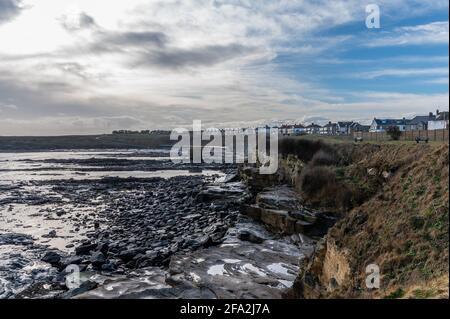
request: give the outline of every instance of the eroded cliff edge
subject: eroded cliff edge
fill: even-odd
[[[303,204],[323,212],[335,214],[338,220],[318,243],[312,256],[303,265],[293,287],[285,296],[291,298],[433,298],[448,297],[449,237],[449,220],[448,216],[449,196],[448,172],[449,168],[449,148],[447,144],[433,145],[395,144],[345,144],[331,145],[297,139],[282,141],[280,148],[281,155],[278,182],[272,176],[266,184],[287,183],[293,186]],[[366,284],[366,267],[371,264],[380,267],[380,289],[369,289]]]

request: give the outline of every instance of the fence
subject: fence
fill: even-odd
[[[429,141],[434,141],[449,142],[449,129],[439,129],[437,130],[425,130],[405,131],[401,132],[400,140],[405,141],[415,141],[417,137],[422,138],[428,138]],[[353,138],[360,137],[364,140],[375,141],[387,141],[392,140],[390,136],[385,132],[353,132]]]

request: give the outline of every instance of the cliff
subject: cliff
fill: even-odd
[[[314,152],[302,158],[300,147],[311,151],[311,145],[300,143],[293,153],[291,144],[287,147],[281,143],[280,177],[295,187],[303,203],[315,208],[334,212],[339,218],[338,222],[328,230],[327,234],[316,246],[314,253],[301,271],[293,287],[286,296],[297,298],[431,298],[448,297],[449,237],[449,220],[448,216],[449,196],[448,174],[449,170],[449,147],[445,144],[437,145],[391,144],[325,145],[313,146]],[[368,288],[366,280],[374,268],[379,267],[379,289]]]

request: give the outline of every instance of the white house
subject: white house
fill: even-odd
[[[433,120],[428,121],[428,130],[447,129],[449,128],[449,112],[439,112],[439,110],[437,110],[436,113],[436,118]]]
[[[401,119],[380,119],[374,118],[370,127],[369,131],[372,132],[385,132],[389,127],[396,126],[398,127],[400,131],[405,131],[407,126],[408,122],[405,118]]]
[[[336,135],[337,133],[338,127],[339,126],[335,123],[330,122],[320,128],[320,134],[323,135]]]
[[[313,123],[309,125],[306,128],[306,133],[309,134],[319,134],[320,132],[321,126]]]

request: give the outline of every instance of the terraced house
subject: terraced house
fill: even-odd
[[[405,131],[407,127],[408,121],[406,118],[400,119],[380,119],[374,118],[370,127],[369,131],[372,132],[386,132],[389,127],[396,126],[398,127],[400,131]]]

